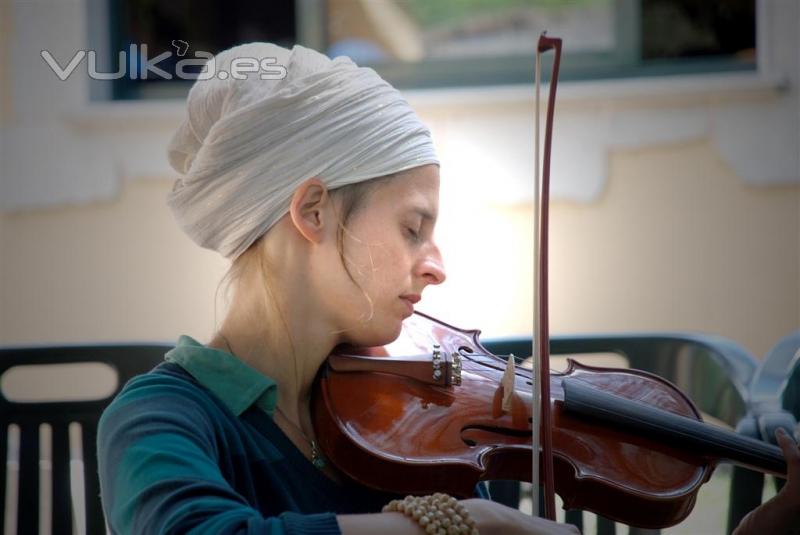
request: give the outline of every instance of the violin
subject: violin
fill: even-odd
[[[531,371],[490,353],[480,343],[478,330],[461,330],[417,311],[404,322],[401,337],[385,348],[343,348],[327,358],[314,385],[312,415],[321,451],[344,475],[371,488],[405,494],[445,493],[470,498],[478,481],[500,479],[531,481],[532,426],[540,420],[532,416]],[[623,523],[644,528],[664,528],[680,522],[691,512],[699,487],[709,479],[718,461],[724,460],[785,478],[786,465],[780,448],[706,423],[692,401],[668,380],[640,370],[591,367],[571,361],[566,372],[550,374],[550,401],[555,489],[567,509],[585,509]]]
[[[785,478],[786,464],[779,447],[706,424],[692,401],[670,382],[650,373],[635,370],[592,367],[570,361],[567,372],[549,374],[548,279],[547,275],[549,180],[553,117],[562,40],[541,34],[537,47],[535,160],[539,161],[539,57],[545,51],[554,50],[545,132],[541,184],[537,164],[534,188],[534,253],[534,276],[538,297],[534,304],[534,370],[518,367],[512,356],[505,360],[482,347],[478,330],[462,330],[418,312],[404,321],[402,337],[385,348],[341,348],[329,356],[318,375],[312,395],[312,418],[321,451],[343,474],[364,485],[386,491],[411,494],[442,492],[469,498],[479,480],[503,479],[533,482],[533,515],[538,514],[539,483],[543,486],[544,516],[555,521],[555,492],[560,495],[566,509],[584,509],[635,527],[657,529],[675,525],[691,513],[698,491],[721,459]]]

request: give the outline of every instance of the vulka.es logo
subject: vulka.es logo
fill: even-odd
[[[277,58],[233,58],[229,71],[217,71],[214,55],[208,52],[200,51],[193,52],[194,58],[183,58],[176,61],[174,76],[156,65],[172,56],[172,52],[165,52],[152,58],[148,58],[148,48],[146,44],[132,44],[127,51],[119,51],[119,69],[114,72],[100,72],[97,68],[97,53],[93,50],[78,50],[63,67],[48,50],[42,50],[40,54],[44,61],[61,81],[65,81],[72,75],[83,60],[87,59],[87,73],[90,78],[97,80],[115,80],[128,76],[131,80],[141,79],[160,78],[170,80],[174,78],[189,80],[206,80],[216,77],[223,80],[229,77],[240,80],[246,79],[249,73],[257,73],[262,80],[284,79],[288,73],[285,67],[277,64]],[[172,45],[176,48],[178,57],[185,56],[190,44],[181,40],[173,40]],[[189,66],[201,67],[200,72],[186,72]]]

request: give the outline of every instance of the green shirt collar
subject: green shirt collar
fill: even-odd
[[[179,365],[216,396],[238,417],[254,403],[272,418],[277,400],[277,385],[274,380],[260,373],[230,353],[222,350],[205,346],[189,336],[181,334],[175,348],[166,353],[165,360]]]

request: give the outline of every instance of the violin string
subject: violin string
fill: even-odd
[[[489,367],[501,371],[505,371],[506,360],[509,355],[496,355],[498,356],[479,354],[473,355],[462,355],[462,359],[480,364],[485,367]],[[530,373],[533,371],[523,367],[515,368],[516,375],[524,377],[526,372]],[[516,363],[519,367],[520,362],[517,357]]]
[[[493,356],[480,354],[474,354],[472,355],[461,355],[464,360],[480,365],[483,368],[490,368],[502,373],[505,371],[504,363]],[[515,377],[525,380],[533,380],[534,375],[532,370],[525,368],[515,368]],[[472,371],[474,373],[479,370],[473,370]],[[478,373],[476,374],[483,376],[482,374]],[[497,357],[503,357],[498,355]]]

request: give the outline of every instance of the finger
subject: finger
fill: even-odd
[[[798,445],[783,428],[777,428],[775,435],[778,443],[782,450],[787,463],[787,465],[800,466],[800,448]]]
[[[775,432],[775,437],[782,449],[787,449],[783,446],[789,446],[789,449],[794,450],[798,450],[798,445],[792,437],[788,433],[783,427],[778,427]]]

